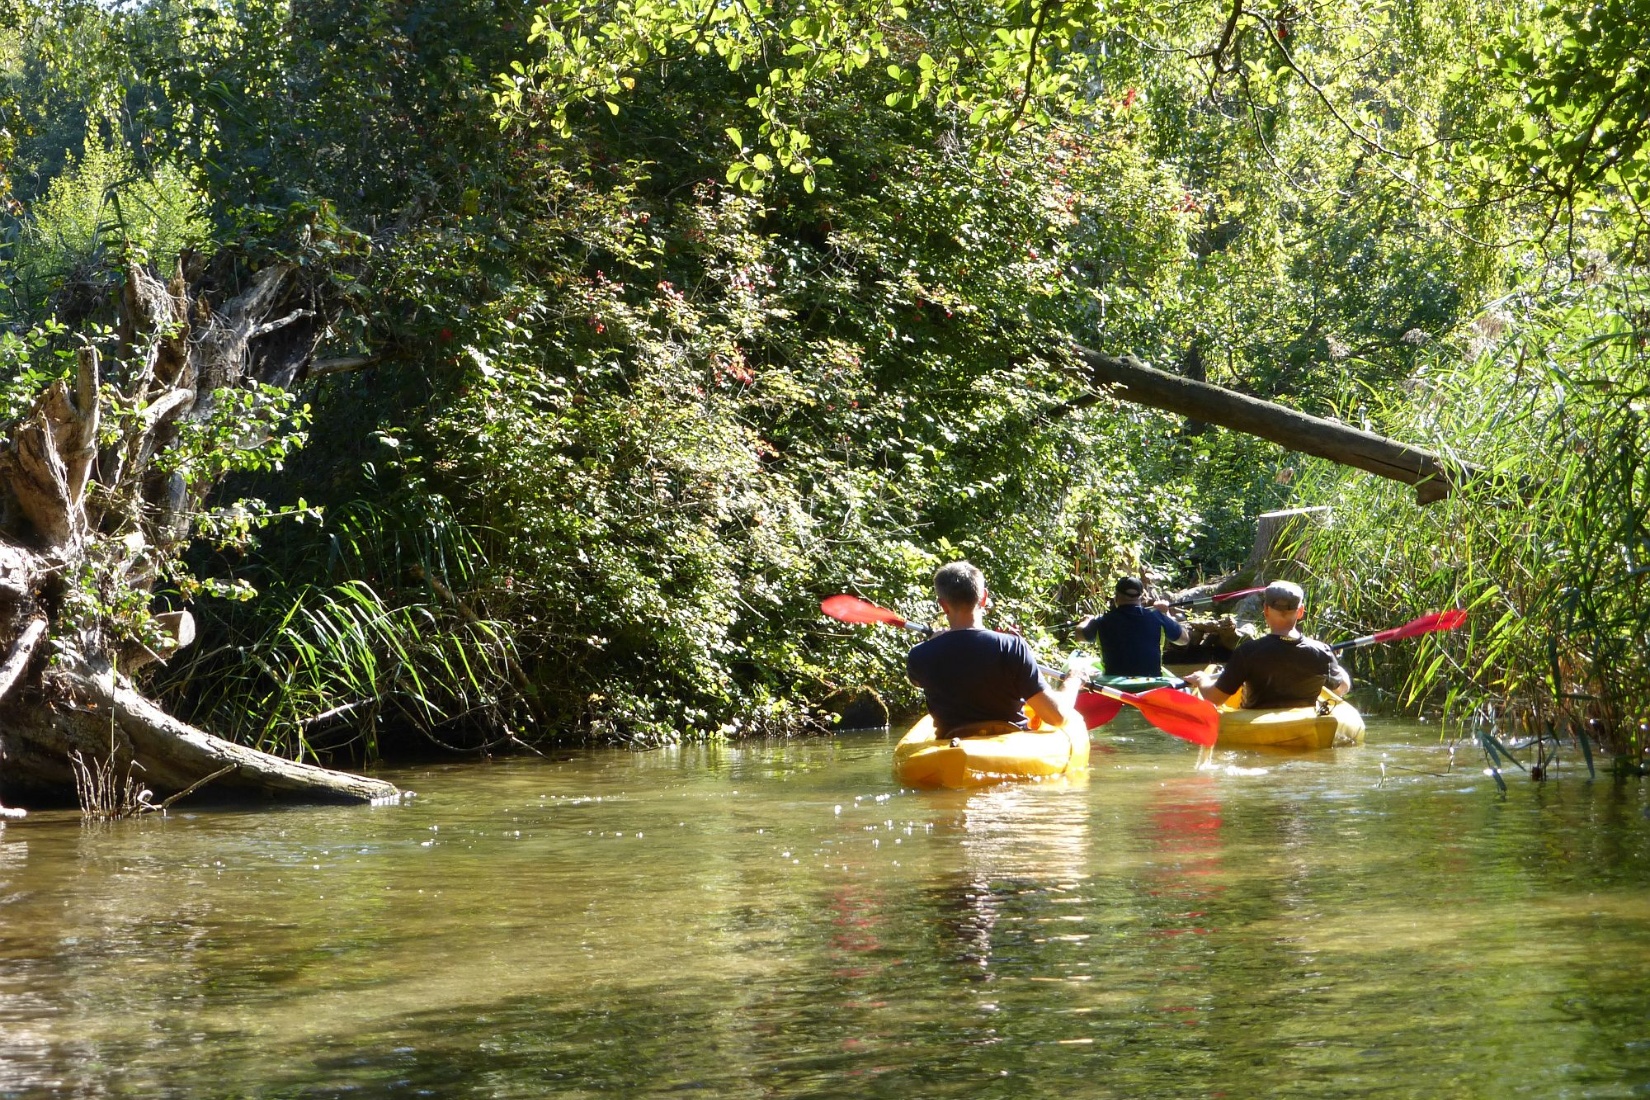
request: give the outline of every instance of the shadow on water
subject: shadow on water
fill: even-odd
[[[1215,772],[1195,773],[1187,747],[1120,720],[1085,782],[929,793],[899,790],[888,772],[893,735],[878,732],[818,742],[704,747],[409,770],[392,778],[420,795],[405,807],[193,814],[86,829],[69,815],[41,815],[0,834],[0,1097],[399,1096],[1058,1097],[1643,1095],[1650,1087],[1650,1051],[1641,1026],[1650,1007],[1650,830],[1643,787],[1564,776],[1502,793],[1476,769],[1441,767],[1446,752],[1427,730],[1377,723],[1368,747],[1290,759],[1226,753]]]

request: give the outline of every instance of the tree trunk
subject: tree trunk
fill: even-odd
[[[1119,399],[1177,413],[1196,421],[1212,423],[1272,441],[1289,448],[1415,486],[1419,504],[1437,501],[1468,480],[1482,476],[1485,471],[1471,463],[1444,458],[1430,451],[1200,381],[1151,368],[1133,356],[1113,357],[1080,346],[1074,349],[1093,386]],[[1067,407],[1083,407],[1099,400],[1099,393],[1076,398]]]
[[[1321,526],[1329,522],[1332,510],[1327,506],[1287,509],[1263,513],[1256,518],[1256,535],[1248,560],[1241,571],[1252,577],[1266,576],[1272,566],[1285,563],[1300,563],[1297,554],[1303,536],[1311,525]]]
[[[137,691],[130,674],[190,643],[195,631],[188,611],[147,608],[154,582],[192,538],[192,520],[213,484],[203,469],[212,449],[258,446],[261,440],[241,438],[261,425],[213,415],[234,408],[235,391],[257,383],[287,388],[303,369],[322,329],[292,268],[272,265],[253,276],[242,291],[218,309],[179,275],[166,285],[144,269],[129,268],[119,306],[120,357],[107,377],[90,341],[77,348],[72,375],[50,384],[0,447],[0,786],[10,798],[65,800],[77,789],[73,757],[108,763],[158,796],[188,791],[209,778],[214,789],[309,800],[374,801],[398,794],[390,783],[294,762],[217,738],[169,716]]]

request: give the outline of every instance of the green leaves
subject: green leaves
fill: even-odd
[[[1497,65],[1502,86],[1495,105],[1507,116],[1511,142],[1504,147],[1494,130],[1478,135],[1475,164],[1507,160],[1498,181],[1505,188],[1531,188],[1544,194],[1555,221],[1573,224],[1576,210],[1598,201],[1610,209],[1621,239],[1646,232],[1650,216],[1636,196],[1639,185],[1650,180],[1650,77],[1643,65],[1644,5],[1636,0],[1606,0],[1581,10],[1546,7],[1540,16],[1504,31],[1484,52],[1485,61]]]

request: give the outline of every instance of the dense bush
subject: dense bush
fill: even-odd
[[[1411,13],[1351,4],[1304,12],[1084,9],[1031,27],[1025,5],[895,8],[847,3],[809,19],[668,3],[526,7],[501,1],[154,4],[119,10],[61,0],[10,37],[0,101],[37,120],[44,102],[79,104],[31,132],[18,226],[66,223],[93,184],[57,169],[73,120],[105,114],[173,228],[136,239],[156,257],[189,235],[192,187],[220,245],[249,265],[290,261],[311,270],[328,334],[304,393],[317,411],[307,454],[236,492],[324,505],[326,524],[273,530],[243,554],[201,550],[195,569],[251,580],[260,598],[206,615],[201,643],[156,683],[187,714],[250,739],[303,752],[409,725],[446,744],[576,735],[652,743],[680,736],[807,729],[832,693],[875,686],[901,705],[900,636],[822,622],[817,598],[846,589],[927,618],[929,574],[945,558],[969,555],[991,576],[999,615],[1046,645],[1045,624],[1097,603],[1123,568],[1189,581],[1230,568],[1247,553],[1254,512],[1331,495],[1370,495],[1369,528],[1319,565],[1349,582],[1380,571],[1353,552],[1407,526],[1440,524],[1459,504],[1399,521],[1368,482],[1302,481],[1283,450],[1108,402],[1068,405],[1085,387],[1065,354],[1069,338],[1426,443],[1456,438],[1417,416],[1460,407],[1486,382],[1450,340],[1532,263],[1497,242],[1524,233],[1532,209],[1479,138],[1522,108],[1486,60],[1500,9],[1465,1]],[[1373,597],[1341,603],[1340,620],[1385,619]],[[1388,579],[1429,594],[1433,583],[1411,562]],[[1562,38],[1516,55],[1538,70]],[[18,305],[18,330],[40,319],[41,298]]]
[[[1441,710],[1459,725],[1483,718],[1506,730],[1582,732],[1634,756],[1645,750],[1650,678],[1643,650],[1650,614],[1643,578],[1650,569],[1650,485],[1645,401],[1650,389],[1642,280],[1628,276],[1511,297],[1434,353],[1404,391],[1392,396],[1388,414],[1412,437],[1484,464],[1484,475],[1441,503],[1419,511],[1404,494],[1321,465],[1315,466],[1305,496],[1334,505],[1338,521],[1315,536],[1306,551],[1333,624],[1348,631],[1381,628],[1437,607],[1460,606],[1472,610],[1471,630],[1360,657],[1366,674],[1403,704]]]

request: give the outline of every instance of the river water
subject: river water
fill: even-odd
[[[1374,720],[1368,746],[1294,758],[1223,752],[1215,772],[1194,772],[1195,750],[1119,718],[1086,782],[951,793],[901,791],[888,769],[894,735],[875,731],[810,742],[591,752],[385,773],[418,796],[399,806],[208,812],[89,827],[71,813],[37,814],[0,832],[0,1097],[635,1097],[1617,1097],[1650,1095],[1650,803],[1643,782],[1591,779],[1578,758],[1540,785],[1514,771],[1500,792],[1476,750],[1448,751],[1431,728]]]

